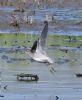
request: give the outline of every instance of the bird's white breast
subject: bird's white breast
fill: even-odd
[[[45,55],[47,54],[43,54],[39,52],[35,52],[37,53],[34,53],[33,58],[34,60],[42,62],[46,62],[53,63],[53,61],[47,56]]]

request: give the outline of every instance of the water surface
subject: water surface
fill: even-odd
[[[73,38],[71,39],[76,38],[76,41],[69,41],[69,40],[68,36],[62,36],[50,35],[48,36],[48,40],[46,48],[48,56],[52,58],[54,62],[54,64],[52,65],[55,70],[55,72],[50,72],[50,69],[48,65],[46,64],[36,62],[32,62],[30,61],[30,57],[27,55],[26,50],[28,53],[28,48],[32,46],[32,42],[37,38],[36,35],[24,34],[20,34],[1,34],[0,37],[0,68],[1,86],[1,94],[4,95],[3,100],[19,100],[17,99],[24,100],[28,100],[26,99],[32,100],[36,99],[45,100],[54,100],[56,95],[61,99],[59,100],[66,100],[64,99],[70,100],[68,99],[72,100],[76,99],[81,100],[82,98],[81,92],[82,90],[82,80],[81,78],[77,78],[75,74],[78,73],[82,73],[82,66],[81,68],[82,63],[81,58],[82,60],[82,37],[71,37]],[[37,82],[21,82],[17,81],[16,76],[16,74],[19,74],[22,73],[37,74],[39,77],[39,81]],[[6,89],[2,88],[6,85],[8,85]],[[66,51],[67,49],[67,53]]]

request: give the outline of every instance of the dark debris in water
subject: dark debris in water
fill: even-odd
[[[5,85],[3,88],[6,90],[8,86],[9,85]]]
[[[59,47],[61,45],[56,45],[52,44],[49,46],[54,47]]]
[[[0,97],[4,97],[4,95],[0,95]]]
[[[63,52],[68,53],[68,49],[60,49],[62,48],[58,49]]]
[[[80,78],[81,76],[82,78],[82,73],[77,73],[76,76]]]
[[[4,55],[3,54],[1,58],[4,60],[7,60],[8,58],[8,56]]]
[[[60,99],[58,98],[60,97],[56,96],[56,100]]]

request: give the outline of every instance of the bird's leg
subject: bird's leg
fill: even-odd
[[[55,71],[55,69],[51,66],[53,65],[49,65],[50,71],[52,73],[56,72]]]

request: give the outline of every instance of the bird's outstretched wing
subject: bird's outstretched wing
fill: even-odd
[[[44,23],[45,25],[39,38],[38,37],[37,48],[38,49],[44,52],[44,48],[45,48],[46,41],[48,30],[48,22],[46,20]]]
[[[35,51],[39,53],[40,52],[41,53],[45,53],[44,49],[45,47],[46,40],[48,31],[48,22],[46,20],[44,23],[45,25],[40,36],[37,41],[34,42],[32,47],[30,51],[32,52],[30,53],[34,53]]]

